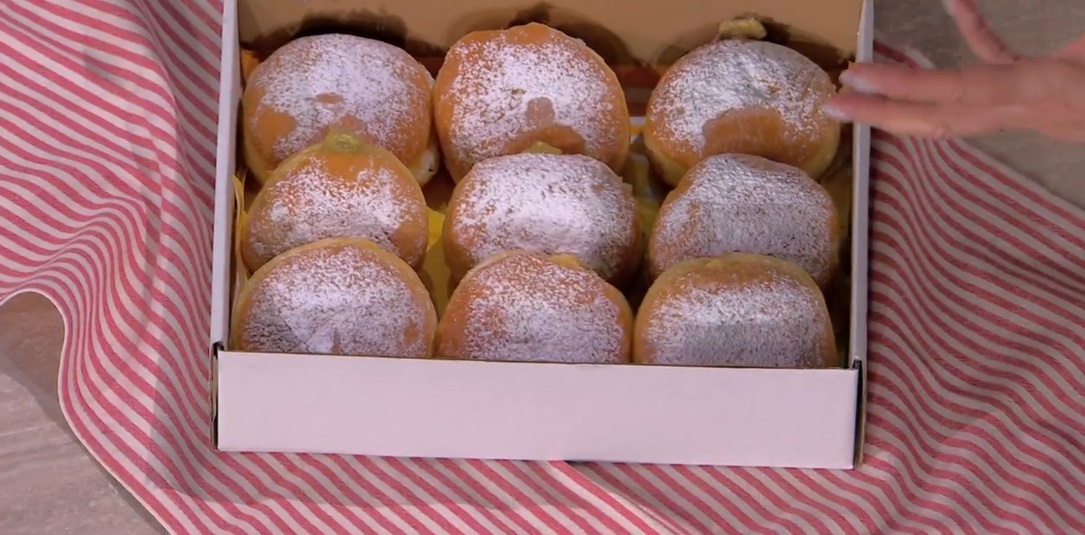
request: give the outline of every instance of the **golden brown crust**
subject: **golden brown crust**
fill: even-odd
[[[260,60],[254,52],[246,49],[241,49],[239,56],[239,60],[241,72],[241,77],[242,85],[245,86],[252,73],[259,64]]]
[[[534,143],[543,142],[569,154],[584,154],[605,163],[620,174],[629,152],[629,114],[622,88],[615,74],[597,54],[581,42],[545,25],[530,23],[502,30],[472,32],[464,36],[451,48],[435,80],[434,99],[435,123],[445,163],[453,179],[458,181],[479,161],[488,157],[522,152]],[[492,125],[498,125],[497,133],[485,131]]]
[[[827,191],[799,169],[760,157],[742,154],[721,154],[707,157],[692,167],[667,196],[660,207],[648,244],[646,261],[649,276],[653,278],[682,260],[697,257],[710,257],[730,252],[765,254],[792,261],[802,266],[821,287],[826,287],[838,271],[842,232],[836,205]]]
[[[705,45],[686,55],[665,73],[650,97],[644,127],[644,142],[654,170],[661,179],[674,187],[687,170],[706,156],[729,153],[757,155],[801,168],[813,177],[818,178],[831,163],[840,142],[840,124],[821,112],[821,105],[835,94],[836,89],[825,70],[789,49],[781,54],[782,46],[755,41],[734,40]],[[686,102],[695,95],[705,95],[701,102]],[[697,113],[688,113],[689,107],[700,107]],[[765,67],[750,67],[761,63]]]
[[[255,272],[245,284],[234,308],[231,330],[231,349],[243,351],[398,357],[427,357],[432,355],[437,325],[437,315],[427,290],[413,269],[397,257],[369,241],[361,238],[330,238],[295,248],[275,257]]]
[[[468,272],[452,296],[438,327],[436,353],[437,357],[490,360],[578,363],[628,363],[632,342],[633,313],[623,294],[592,271],[581,266],[574,257],[567,255],[546,256],[538,254],[513,251],[494,255]]]
[[[240,124],[245,162],[255,179],[263,184],[274,168],[291,155],[335,132],[353,133],[368,143],[384,147],[394,154],[410,169],[420,184],[425,184],[436,172],[439,161],[437,140],[432,130],[432,78],[426,69],[404,51],[380,42],[342,34],[327,34],[296,39],[278,50],[254,68],[242,95]],[[390,116],[372,123],[376,115],[365,115],[375,109]]]
[[[538,152],[489,159],[474,167],[455,188],[450,198],[441,238],[453,286],[474,266],[494,254],[511,250],[528,250],[545,254],[569,254],[619,288],[624,288],[638,273],[646,241],[631,187],[602,163],[585,156]]]
[[[333,237],[359,237],[366,238],[395,254],[416,270],[423,264],[428,238],[428,220],[424,194],[409,170],[390,152],[379,147],[365,144],[351,134],[333,134],[317,145],[311,146],[285,160],[271,175],[248,211],[241,237],[242,258],[250,270],[256,270],[275,256],[294,247]]]
[[[817,285],[803,269],[794,263],[762,255],[732,253],[712,258],[691,259],[677,264],[662,274],[647,292],[638,312],[634,328],[633,362],[645,364],[821,368],[839,365],[831,322],[823,296]]]

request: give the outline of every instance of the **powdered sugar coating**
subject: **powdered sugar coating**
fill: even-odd
[[[289,261],[279,261],[250,289],[251,301],[239,327],[243,351],[402,357],[429,357],[430,347],[424,335],[427,317],[436,317],[429,301],[421,305],[412,287],[423,288],[419,279],[409,280],[404,274],[414,275],[410,270],[398,270],[371,251],[354,246],[308,248],[289,252]]]
[[[329,167],[327,158],[309,158],[280,178],[268,184],[260,194],[267,202],[256,204],[248,219],[249,227],[244,237],[253,257],[245,260],[254,268],[286,250],[326,238],[343,237],[364,237],[413,266],[419,263],[426,247],[425,233],[419,232],[413,236],[404,232],[395,242],[392,237],[408,224],[425,225],[426,217],[424,199],[419,191],[415,199],[403,192],[404,177],[397,177],[392,169],[371,163],[357,167],[358,176],[340,177]],[[406,184],[414,186],[413,177]]]
[[[526,254],[512,254],[490,261],[473,270],[454,293],[440,328],[438,354],[451,357],[488,360],[576,363],[614,363],[627,361],[631,334],[620,306],[607,296],[605,282],[591,272],[559,265],[543,257]]]
[[[665,299],[658,300],[653,310],[646,312],[644,339],[649,339],[655,364],[706,366],[730,366],[807,368],[820,366],[824,359],[822,351],[828,317],[815,291],[791,277],[776,275],[738,287],[730,281],[700,277],[695,274],[688,274],[669,281],[671,288]]]
[[[264,107],[292,119],[293,127],[275,141],[273,146],[262,148],[277,162],[301,150],[323,137],[331,126],[341,128],[357,133],[368,142],[386,148],[410,165],[415,154],[404,153],[412,145],[412,130],[403,125],[417,122],[420,115],[428,116],[419,128],[429,128],[428,111],[433,80],[431,75],[403,50],[382,42],[344,34],[327,34],[297,38],[280,48],[254,70],[249,85],[263,93],[252,115],[248,128],[260,130],[259,118],[264,117]],[[422,78],[428,84],[424,89],[413,82]]]
[[[768,42],[744,40],[723,40],[697,48],[681,58],[665,75],[653,93],[647,114],[656,129],[656,135],[700,154],[705,150],[706,140],[705,130],[712,121],[733,112],[763,109],[776,111],[786,126],[784,142],[795,137],[813,138],[828,120],[821,110],[823,93],[812,89],[818,87],[832,87],[828,74],[810,59],[787,47]]]
[[[467,164],[465,171],[479,161],[502,154],[507,143],[528,133],[558,126],[568,127],[584,139],[584,154],[600,157],[608,154],[617,143],[626,143],[621,131],[614,126],[619,104],[613,95],[622,95],[616,77],[606,71],[606,67],[586,54],[582,43],[551,29],[545,29],[554,36],[542,42],[533,43],[513,42],[508,32],[521,30],[514,28],[487,40],[459,42],[450,49],[447,62],[458,62],[458,73],[449,85],[447,93],[458,99],[451,116],[447,137],[453,151]]]
[[[799,265],[821,285],[831,277],[834,250],[835,206],[830,195],[820,185],[799,169],[751,155],[718,155],[707,158],[690,170],[675,190],[664,201],[649,240],[649,265],[653,273],[659,274],[683,260],[711,257],[730,252],[757,253],[791,261]]]
[[[470,260],[470,267],[500,252],[519,250],[552,254],[574,255],[582,265],[594,270],[608,281],[617,277],[637,240],[636,207],[632,194],[606,165],[587,156],[524,153],[487,159],[477,164],[459,185],[449,213],[446,249],[462,250]]]

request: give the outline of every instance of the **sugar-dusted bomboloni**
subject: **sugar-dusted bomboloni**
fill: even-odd
[[[650,96],[644,129],[644,142],[654,168],[665,182],[675,185],[688,169],[707,156],[726,153],[754,154],[798,167],[816,178],[830,165],[839,144],[840,125],[823,111],[822,105],[837,92],[828,74],[814,62],[792,49],[769,42],[739,39],[726,39],[701,46],[679,59],[664,75]]]
[[[613,284],[622,286],[633,278],[640,264],[643,240],[632,190],[606,165],[587,156],[575,155],[524,153],[491,158],[478,163],[456,187],[450,201],[443,231],[444,253],[454,280],[458,280],[472,267],[498,253],[519,250],[551,254],[569,254]]]
[[[275,51],[253,71],[243,93],[240,117],[246,163],[255,179],[262,183],[283,160],[324,138],[328,133],[343,132],[354,134],[365,142],[388,149],[407,166],[420,184],[424,184],[434,175],[440,163],[439,148],[432,122],[432,96],[433,78],[423,66],[400,48],[378,41],[345,34],[325,34],[297,38]]]
[[[330,238],[292,249],[277,256],[255,272],[245,285],[236,303],[232,324],[233,349],[240,351],[396,357],[431,357],[437,322],[436,311],[425,286],[412,268],[396,256],[363,238]]]
[[[310,147],[290,157],[272,173],[248,210],[241,236],[241,255],[250,270],[256,270],[274,257],[292,248],[328,238],[345,237],[363,237],[399,257],[417,270],[421,267],[427,244],[428,232],[427,206],[422,190],[409,170],[390,152],[377,146],[367,145],[351,134],[332,134],[321,143]]]
[[[836,207],[828,192],[800,169],[755,156],[726,154],[709,157],[694,166],[664,200],[649,239],[648,264],[650,273],[655,276],[684,260],[709,257],[731,252],[757,253],[789,260],[801,266],[823,288],[838,269],[841,235]]]
[[[817,285],[800,267],[787,261],[761,255],[734,253],[713,258],[688,260],[673,267],[657,279],[645,296],[636,318],[633,353],[635,363],[664,365],[758,367],[771,368],[822,368],[836,366],[837,358],[833,329],[824,299]]]
[[[624,296],[592,271],[580,266],[573,257],[565,256],[548,257],[537,253],[509,252],[492,257],[470,271],[453,293],[438,328],[436,356],[448,358],[534,362],[580,363],[626,363],[630,357],[633,314]]]
[[[459,181],[476,163],[491,157],[522,152],[534,143],[543,142],[568,154],[583,154],[604,162],[617,173],[621,172],[629,151],[629,115],[623,91],[616,76],[601,57],[580,41],[546,25],[530,23],[502,30],[472,32],[464,36],[451,47],[436,79],[434,95],[435,122],[446,166],[454,180]]]

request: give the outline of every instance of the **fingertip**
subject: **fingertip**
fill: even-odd
[[[853,68],[841,73],[840,80],[845,89],[850,89],[856,92],[863,93],[868,93],[876,91],[876,85],[863,75],[863,69],[853,70]]]
[[[871,118],[875,119],[893,110],[893,108],[901,104],[896,101],[888,100],[880,96],[855,93],[840,94],[827,101],[822,107],[823,113],[835,120],[841,122],[868,122]]]
[[[848,122],[852,120],[852,117],[846,105],[846,100],[841,101],[841,97],[836,97],[826,102],[822,108],[823,113],[824,113],[833,119],[842,122]]]

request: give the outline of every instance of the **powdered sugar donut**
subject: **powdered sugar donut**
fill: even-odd
[[[275,256],[289,249],[326,238],[339,237],[362,237],[395,254],[417,270],[421,266],[428,241],[428,223],[425,198],[421,189],[408,169],[390,152],[378,147],[365,145],[350,134],[333,134],[322,143],[305,149],[284,161],[272,174],[253,202],[242,229],[241,250],[244,263],[254,271]]]
[[[715,258],[689,260],[673,267],[656,280],[645,296],[636,318],[633,353],[635,362],[649,364],[703,366],[731,366],[777,368],[823,368],[837,365],[837,356],[830,317],[822,294],[816,284],[800,267],[787,261],[759,255],[733,253]]]
[[[801,168],[816,178],[830,165],[838,146],[840,134],[839,124],[822,111],[822,105],[837,92],[828,74],[811,60],[789,48],[769,42],[745,40],[723,40],[699,47],[677,61],[664,75],[650,96],[644,127],[644,143],[657,175],[674,186],[688,169],[706,156],[725,153],[754,154]]]
[[[649,273],[654,276],[687,259],[710,257],[731,252],[744,252],[768,255],[791,261],[802,267],[822,287],[829,282],[837,269],[841,236],[835,204],[826,190],[800,169],[752,155],[718,155],[707,158],[692,168],[663,202],[649,238],[648,255]]]
[[[638,269],[642,242],[635,201],[630,188],[604,164],[587,156],[525,153],[492,158],[478,163],[456,187],[450,200],[442,237],[445,256],[454,280],[458,280],[472,267],[497,253],[520,250],[550,254],[569,254],[613,284],[620,286],[629,281]]]
[[[436,312],[426,289],[416,273],[403,261],[366,240],[359,238],[333,238],[292,249],[276,257],[254,273],[239,295],[233,318],[233,348],[240,351],[399,357],[427,357],[431,355],[437,322]]]
[[[436,127],[447,167],[453,179],[458,181],[479,161],[496,156],[521,152],[535,142],[544,142],[564,152],[588,155],[605,163],[620,174],[629,150],[629,115],[622,89],[616,76],[598,55],[581,42],[547,26],[531,23],[505,30],[472,32],[455,43],[450,49],[436,79],[434,98]]]
[[[440,160],[437,140],[432,128],[432,77],[426,69],[403,50],[382,42],[344,34],[327,34],[297,38],[283,46],[255,68],[243,93],[241,125],[246,162],[254,177],[262,183],[273,169],[289,156],[322,139],[330,132],[350,132],[366,142],[389,150],[407,166],[420,184],[426,183],[436,171]]]
[[[486,360],[575,363],[623,363],[629,360],[632,330],[632,312],[623,295],[593,272],[578,265],[574,258],[566,256],[548,257],[536,253],[510,252],[492,257],[470,271],[452,295],[438,328],[436,353],[439,357]]]

